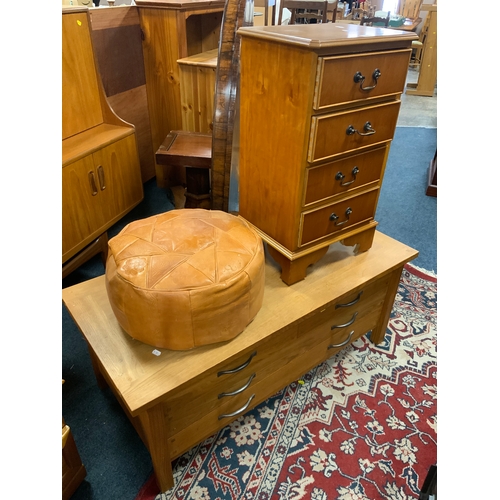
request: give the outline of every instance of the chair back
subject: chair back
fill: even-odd
[[[327,21],[328,1],[304,0],[281,0],[278,20],[278,24],[281,24],[283,9],[286,8],[290,10],[291,14],[290,24],[303,24],[326,23]]]
[[[360,23],[360,25],[371,26],[383,26],[387,28],[389,26],[390,16],[390,12],[388,12],[386,17],[365,17],[361,18]]]

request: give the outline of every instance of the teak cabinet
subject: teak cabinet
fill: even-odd
[[[240,154],[239,163],[239,214],[254,226],[267,244],[270,253],[281,266],[283,281],[290,285],[304,278],[308,266],[318,261],[326,252],[330,244],[339,241],[356,248],[356,254],[368,250],[371,246],[377,223],[374,218],[390,145],[395,129],[411,51],[411,42],[417,35],[396,30],[343,24],[328,23],[317,25],[296,25],[241,28]]]
[[[62,263],[64,264],[101,236],[115,223],[143,199],[143,188],[134,126],[118,118],[107,102],[95,63],[89,27],[88,8],[63,8],[62,15]]]

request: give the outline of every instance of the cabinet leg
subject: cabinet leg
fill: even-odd
[[[306,277],[307,268],[321,259],[326,253],[329,247],[326,246],[302,257],[295,260],[291,261],[271,246],[267,245],[269,253],[274,260],[281,266],[281,278],[288,286],[302,280]]]
[[[173,487],[174,483],[167,436],[166,420],[163,414],[162,404],[160,403],[144,412],[139,415],[142,429],[151,457],[157,483],[162,494]]]
[[[354,254],[357,255],[366,251],[370,249],[373,243],[375,232],[375,225],[374,227],[353,236],[345,238],[342,242],[343,245],[348,246],[355,246]]]
[[[376,326],[372,331],[370,338],[374,344],[380,344],[384,339],[386,330],[390,317],[391,312],[393,307],[403,268],[403,266],[393,271],[390,278],[386,295],[380,316]]]

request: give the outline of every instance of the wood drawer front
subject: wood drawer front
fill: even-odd
[[[373,219],[376,207],[378,196],[378,188],[363,194],[307,212],[303,212],[301,216],[299,232],[299,246],[302,246],[325,237],[330,236],[343,230],[350,229],[359,224]],[[336,220],[330,220],[333,213],[338,217]],[[350,208],[351,212],[348,218],[346,215]]]
[[[350,192],[368,184],[379,181],[389,148],[388,144],[387,146],[364,153],[328,163],[317,167],[311,167],[306,170],[305,194],[303,206],[328,199],[338,195]]]
[[[403,93],[411,50],[404,50],[350,55],[320,58],[318,62],[318,77],[314,95],[313,110],[320,110],[333,105],[349,103],[354,103],[371,98]],[[365,77],[362,88],[373,88],[369,90],[362,90],[359,83],[354,82],[354,77],[359,72]],[[373,79],[373,74],[377,69],[381,72],[376,82]]]
[[[358,327],[363,318],[373,313],[380,314],[387,291],[389,280],[389,276],[384,276],[374,282],[364,286],[361,289],[351,292],[340,300],[327,306],[304,320],[299,325],[299,336],[304,332],[310,332],[317,337],[322,337],[331,335],[338,337],[338,332],[351,327]]]
[[[360,300],[350,307],[335,310],[335,303],[318,313],[314,313],[306,320],[302,322],[296,337],[285,342],[280,338],[281,349],[276,348],[274,354],[287,359],[286,363],[277,365],[274,361],[276,356],[268,356],[267,366],[269,370],[266,376],[255,379],[249,388],[233,399],[231,409],[234,411],[244,407],[248,402],[248,407],[237,416],[219,419],[220,414],[229,411],[229,406],[212,408],[204,413],[200,413],[198,419],[185,422],[183,426],[178,426],[169,439],[169,448],[172,460],[193,446],[251,409],[345,347],[330,347],[334,344],[340,344],[349,338],[347,345],[372,329],[379,319],[388,283],[388,277],[376,281],[364,288]],[[351,314],[357,310],[358,314],[354,323],[346,328],[331,330],[332,319],[342,321],[346,313]],[[359,291],[354,294],[349,294],[342,303],[352,302],[357,296]],[[286,355],[287,351],[291,351],[295,354],[290,358]],[[167,408],[164,416],[168,418],[170,413]],[[180,411],[178,405],[173,411]]]
[[[372,106],[352,111],[325,115],[312,118],[311,139],[308,154],[308,162],[312,163],[332,157],[339,154],[354,151],[380,143],[392,140],[397,121],[400,105],[400,100],[388,103]],[[349,135],[346,130],[351,126],[360,133],[366,133],[364,127],[368,121],[376,133],[363,136],[356,133]]]

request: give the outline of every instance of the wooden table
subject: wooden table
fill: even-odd
[[[111,309],[106,292],[104,275],[63,290],[63,300],[87,342],[99,387],[109,385],[150,452],[158,484],[162,492],[173,486],[171,461],[278,391],[364,334],[371,330],[371,340],[379,344],[383,339],[404,264],[418,256],[417,251],[376,231],[372,249],[354,257],[351,248],[333,244],[324,259],[313,266],[305,280],[288,287],[280,278],[279,268],[270,258],[266,257],[266,282],[263,306],[252,323],[236,338],[228,342],[187,351],[163,351],[155,356],[153,347],[132,339],[120,327]]]

